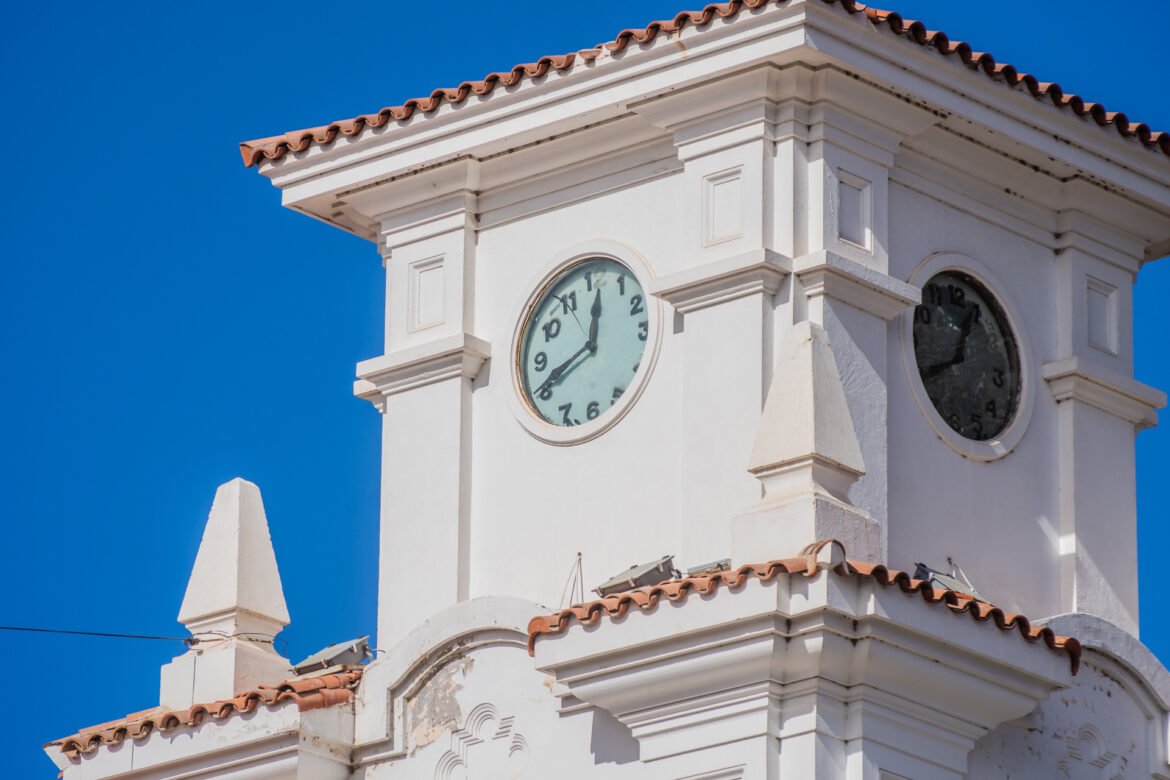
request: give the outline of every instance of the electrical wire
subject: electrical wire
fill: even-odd
[[[187,642],[191,637],[176,637],[117,633],[58,629],[17,626],[0,626],[0,631],[25,632],[72,635],[113,638],[166,641],[172,641]]]

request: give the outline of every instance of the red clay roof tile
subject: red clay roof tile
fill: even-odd
[[[277,160],[290,153],[302,152],[314,145],[329,145],[340,135],[354,137],[367,128],[380,128],[392,121],[404,123],[420,111],[424,114],[432,113],[445,102],[454,105],[464,102],[470,95],[487,96],[498,86],[511,87],[526,78],[538,79],[553,71],[560,73],[572,70],[579,61],[590,66],[603,51],[617,53],[626,49],[632,42],[639,45],[650,43],[661,33],[674,34],[687,26],[702,27],[715,19],[735,17],[742,9],[754,10],[770,4],[783,5],[790,0],[732,0],[708,5],[700,11],[681,12],[670,20],[652,22],[644,28],[624,30],[612,41],[573,53],[543,57],[534,63],[517,65],[509,71],[492,73],[480,80],[464,82],[454,89],[435,89],[428,97],[410,99],[401,105],[320,126],[240,143],[244,166],[253,167],[263,160]],[[896,12],[869,7],[853,0],[819,0],[825,4],[841,6],[848,14],[863,13],[872,25],[936,50],[944,56],[957,56],[963,64],[1013,88],[1023,86],[1034,98],[1050,100],[1055,106],[1072,110],[1074,114],[1091,119],[1101,126],[1112,125],[1122,137],[1138,139],[1144,145],[1170,155],[1170,133],[1152,131],[1146,124],[1132,124],[1124,113],[1106,111],[1100,104],[1086,102],[1076,94],[1066,94],[1058,84],[1042,82],[1008,64],[997,63],[991,54],[975,51],[964,41],[952,41],[944,32],[928,30],[921,22],[905,19]]]
[[[262,705],[275,706],[292,700],[302,712],[348,703],[353,700],[353,692],[362,678],[363,670],[359,668],[348,668],[342,671],[286,681],[274,686],[264,686],[238,694],[235,698],[204,704],[196,704],[184,710],[169,710],[159,707],[129,715],[122,719],[86,728],[76,734],[48,743],[46,747],[58,746],[65,755],[72,759],[91,753],[103,745],[111,746],[123,742],[126,738],[135,739],[145,738],[155,731],[167,732],[186,726],[197,726],[207,718],[220,721],[239,713],[252,712]]]
[[[801,557],[741,566],[733,570],[681,578],[616,594],[564,609],[550,615],[533,617],[528,626],[528,646],[530,655],[534,654],[536,641],[543,635],[561,633],[574,621],[586,625],[596,624],[603,616],[617,618],[625,615],[632,606],[647,612],[653,610],[662,598],[672,601],[685,600],[691,593],[712,594],[722,585],[732,590],[739,588],[751,577],[766,583],[782,574],[812,577],[826,566],[817,563],[817,552],[833,540],[827,540],[809,546]],[[1026,616],[1006,612],[989,603],[954,590],[936,590],[927,581],[913,579],[908,573],[876,564],[847,560],[832,569],[837,576],[871,578],[883,587],[896,587],[906,594],[919,594],[927,604],[943,604],[955,613],[966,613],[979,622],[993,621],[1002,631],[1016,631],[1029,642],[1041,641],[1050,649],[1067,653],[1074,676],[1080,667],[1081,643],[1073,637],[1057,636],[1050,628],[1034,628]]]

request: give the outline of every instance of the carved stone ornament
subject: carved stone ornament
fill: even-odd
[[[475,707],[467,717],[464,727],[451,733],[451,748],[438,760],[434,776],[436,780],[472,780],[476,778],[490,778],[494,780],[513,780],[523,777],[529,760],[528,744],[524,737],[513,730],[513,717],[501,717],[493,705],[484,703]]]
[[[1055,777],[1061,780],[1125,780],[1125,769],[1128,762],[1126,758],[1108,750],[1100,733],[1092,725],[1085,725],[1067,740],[1068,750],[1058,761]]]

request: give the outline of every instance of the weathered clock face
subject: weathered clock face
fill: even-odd
[[[544,420],[558,426],[576,426],[604,415],[626,393],[640,366],[649,335],[649,302],[636,276],[624,265],[610,258],[593,258],[573,265],[551,281],[530,311],[523,327],[517,367],[526,403]]]
[[[923,302],[915,309],[913,329],[914,348],[918,370],[928,397],[940,415],[954,431],[971,440],[984,441],[997,437],[1007,428],[1016,413],[1020,391],[1020,363],[1018,347],[1003,310],[986,288],[970,276],[956,271],[945,271],[932,277],[923,289]]]

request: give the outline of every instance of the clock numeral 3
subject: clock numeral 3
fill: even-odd
[[[644,320],[638,323],[639,331],[638,339],[642,341],[646,341],[648,337],[648,321]]]

